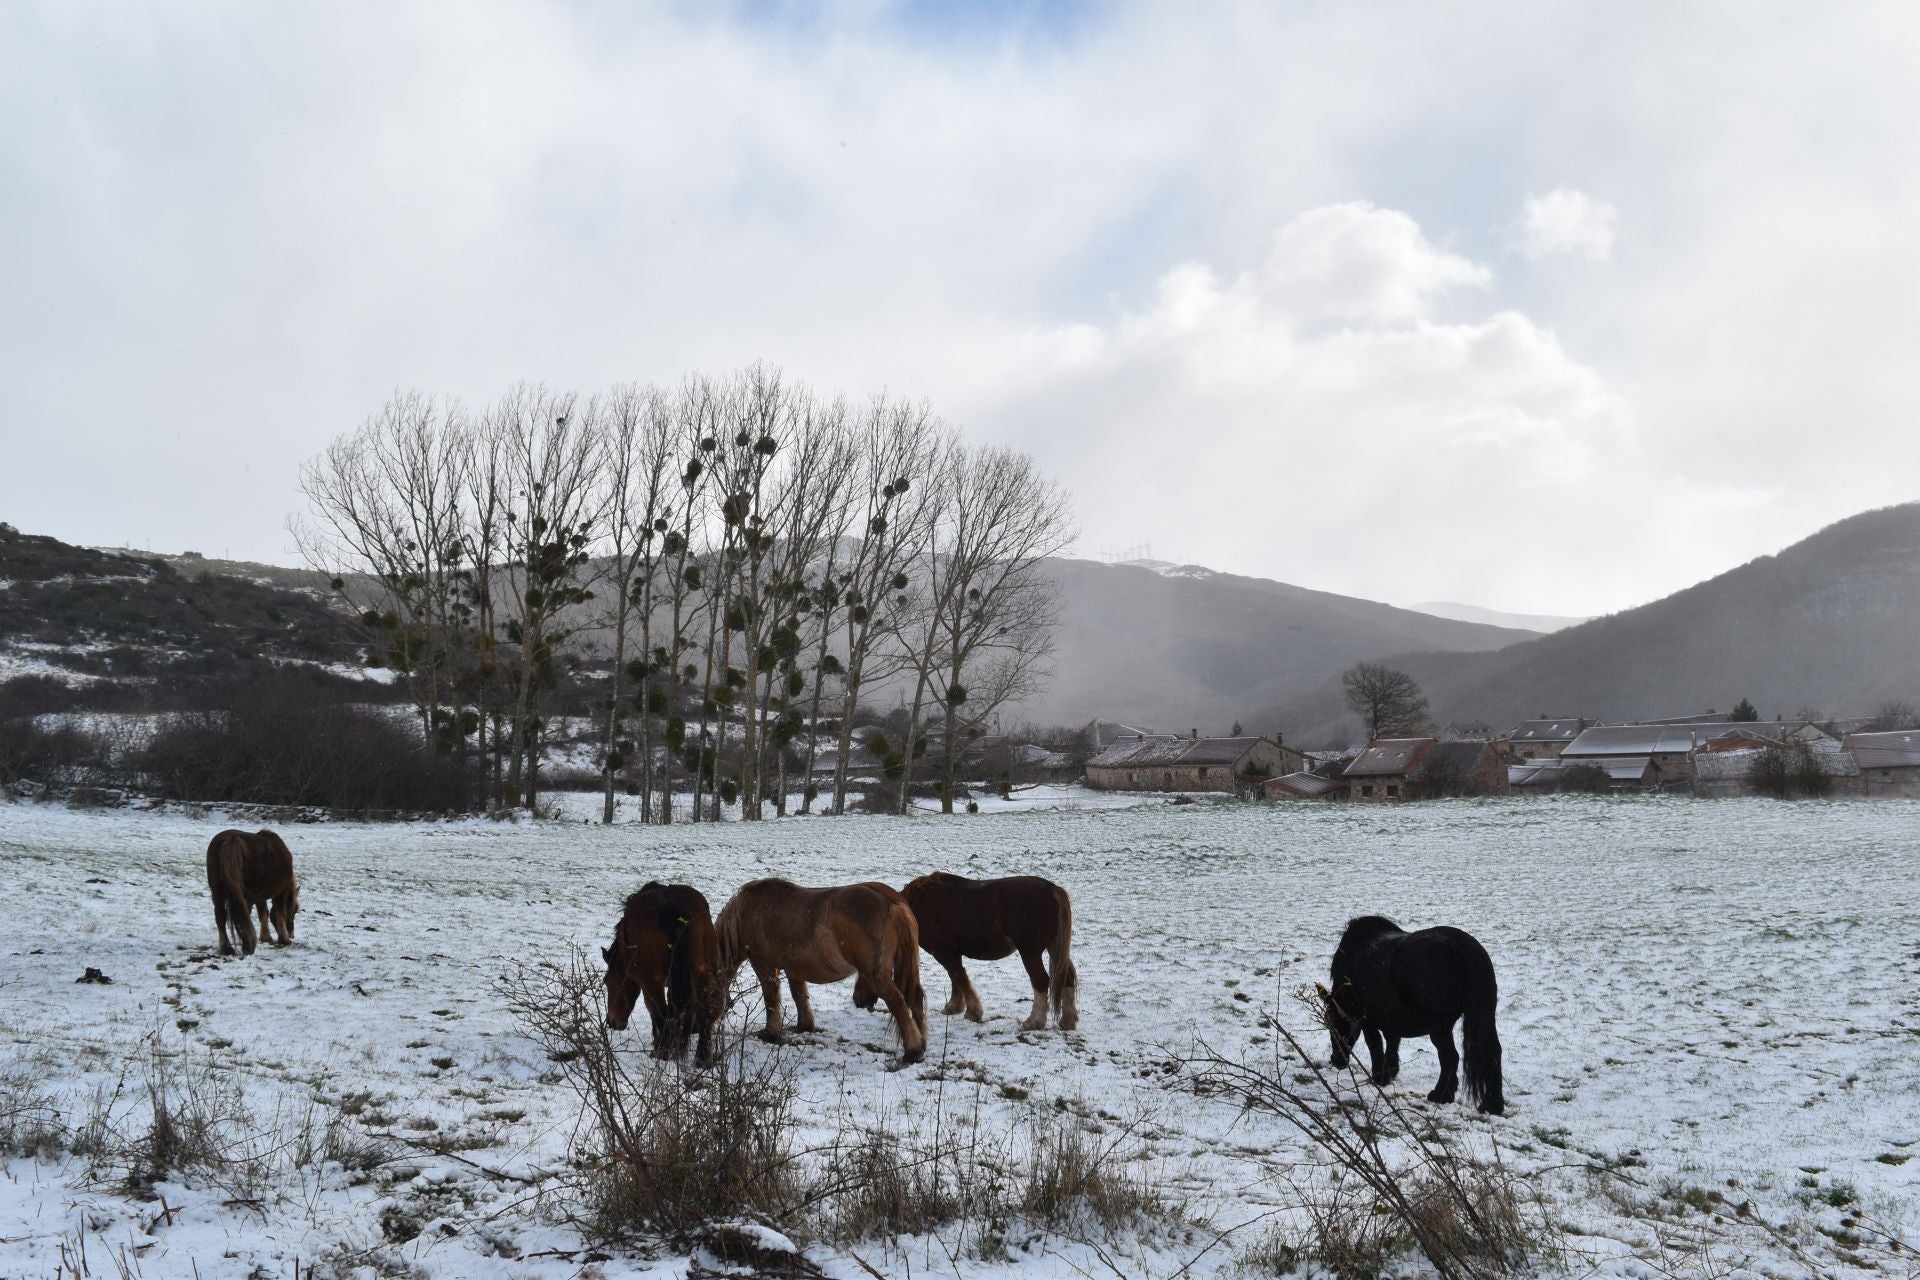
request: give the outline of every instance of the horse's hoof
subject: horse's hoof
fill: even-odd
[[[1484,1102],[1478,1106],[1479,1112],[1492,1116],[1504,1116],[1504,1102]]]
[[[1068,1017],[1061,1019],[1058,1025],[1062,1031],[1071,1031],[1077,1029],[1078,1022],[1077,1017]]]
[[[962,1012],[964,1007],[963,1002],[957,1001],[950,1001],[942,1007],[941,1012],[944,1016],[951,1016]]]
[[[1020,1025],[1020,1029],[1025,1032],[1030,1032],[1045,1029],[1045,1023],[1044,1019],[1036,1021],[1032,1019],[1024,1020]]]
[[[903,1051],[902,1060],[903,1065],[913,1065],[923,1060],[925,1056],[925,1045]]]
[[[965,1014],[967,1020],[976,1023],[984,1023],[984,1014],[982,1009],[978,1008],[968,1008]]]
[[[772,1044],[780,1043],[784,1037],[784,1032],[763,1030],[757,1033],[757,1037],[764,1042]]]
[[[1454,1101],[1455,1096],[1453,1092],[1436,1089],[1427,1095],[1427,1100],[1432,1103],[1439,1104],[1448,1104]]]

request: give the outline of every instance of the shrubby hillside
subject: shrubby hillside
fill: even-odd
[[[162,559],[79,547],[0,526],[0,643],[85,647],[90,653],[51,654],[49,660],[81,670],[102,670],[103,657],[119,657],[109,668],[120,673],[153,666],[158,650],[202,659],[212,656],[296,658],[327,662],[353,660],[361,643],[353,622],[315,596],[211,571],[191,575]]]

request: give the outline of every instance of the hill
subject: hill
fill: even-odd
[[[1764,556],[1664,599],[1488,654],[1408,653],[1392,661],[1422,683],[1436,719],[1483,719],[1498,727],[1543,713],[1620,720],[1727,708],[1747,696],[1766,717],[1814,711],[1829,715],[1866,714],[1888,699],[1920,699],[1920,502],[1871,511],[1841,521],[1774,555]],[[1289,725],[1306,740],[1347,738],[1353,730],[1336,681],[1276,701],[1249,725]]]
[[[1078,724],[1097,716],[1167,731],[1225,732],[1235,720],[1251,722],[1251,712],[1315,689],[1355,661],[1410,650],[1498,650],[1537,633],[1448,620],[1409,610],[1267,580],[1180,566],[1059,559],[1049,563],[1059,590],[1060,621],[1053,678],[1045,692],[1002,719]]]
[[[1590,618],[1552,615],[1518,614],[1455,602],[1431,601],[1409,605],[1410,609],[1438,617],[1531,631],[1544,634],[1556,632],[1589,620]]]
[[[46,661],[78,671],[109,670],[124,675],[176,658],[243,660],[268,656],[328,663],[354,660],[360,644],[353,622],[313,595],[214,572],[188,574],[163,559],[77,547],[0,524],[0,646],[32,646]]]

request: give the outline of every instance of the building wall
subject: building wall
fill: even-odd
[[[1920,767],[1897,767],[1893,768],[1867,768],[1862,770],[1862,780],[1865,794],[1872,797],[1920,798]]]
[[[1356,778],[1348,780],[1348,799],[1358,803],[1374,803],[1397,802],[1407,797],[1408,782],[1405,775],[1381,775],[1369,777]]]

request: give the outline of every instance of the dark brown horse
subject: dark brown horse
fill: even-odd
[[[208,885],[212,897],[221,954],[232,956],[234,949],[229,937],[229,925],[240,942],[243,955],[254,954],[259,937],[268,936],[270,923],[276,945],[287,945],[294,937],[294,920],[299,909],[298,886],[289,849],[276,833],[265,829],[252,834],[230,829],[218,833],[209,843],[206,857]],[[251,917],[257,909],[260,925],[257,935]]]
[[[855,974],[885,1002],[902,1039],[904,1063],[918,1062],[924,1055],[926,1043],[925,999],[919,976],[919,937],[914,915],[899,894],[883,884],[867,883],[827,888],[804,888],[781,878],[755,880],[741,887],[723,909],[717,922],[725,991],[742,960],[751,964],[760,983],[767,1014],[761,1038],[775,1042],[783,1036],[778,978],[784,970],[796,1008],[795,1030],[810,1031],[816,1027],[805,984],[837,982]]]
[[[652,1055],[673,1060],[684,1056],[690,1039],[697,1038],[696,1060],[704,1065],[712,1060],[711,1034],[724,1006],[724,988],[719,984],[720,958],[717,937],[706,899],[693,887],[650,882],[627,898],[610,947],[601,949],[606,965],[606,1025],[612,1030],[626,1029],[637,998],[644,997],[652,1028]]]
[[[1029,875],[979,881],[940,871],[916,878],[902,892],[918,923],[920,945],[942,965],[952,981],[952,995],[941,1012],[949,1015],[963,1011],[975,1023],[984,1020],[982,1004],[964,968],[963,959],[998,960],[1018,950],[1033,988],[1033,1006],[1021,1029],[1038,1030],[1046,1027],[1050,999],[1061,1030],[1077,1027],[1077,972],[1071,958],[1072,909],[1068,892],[1047,879]],[[871,1008],[872,996],[857,986],[855,1002]],[[1051,978],[1042,955],[1052,963]]]

